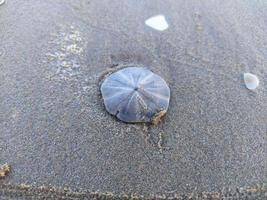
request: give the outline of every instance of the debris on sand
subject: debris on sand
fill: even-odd
[[[32,197],[31,199],[45,199],[103,199],[108,200],[121,199],[128,200],[132,199],[139,200],[152,200],[156,199],[159,200],[182,199],[201,199],[205,200],[216,199],[229,199],[229,197],[233,197],[230,199],[266,199],[267,188],[265,184],[257,185],[252,187],[242,188],[236,188],[231,190],[230,188],[226,188],[221,192],[194,192],[183,194],[175,193],[170,195],[158,194],[151,194],[146,196],[139,194],[115,194],[111,192],[107,192],[83,191],[78,189],[74,191],[69,188],[58,188],[46,186],[34,187],[30,185],[20,184],[22,185],[5,184],[0,184],[0,192],[3,192],[4,195],[16,197],[21,197],[18,199],[24,199],[27,197]]]
[[[244,73],[244,80],[246,87],[250,90],[255,90],[259,85],[259,80],[257,76],[253,74],[249,73]]]
[[[7,163],[1,166],[0,167],[0,178],[4,178],[10,171],[11,169],[10,165],[8,165]]]
[[[161,111],[156,114],[155,115],[152,119],[152,124],[156,125],[160,123],[163,117],[163,115],[164,117],[167,111],[165,110],[163,110]]]
[[[5,0],[0,0],[0,6],[4,4],[5,2]]]
[[[169,25],[168,24],[166,20],[164,15],[156,15],[158,16],[154,16],[146,20],[145,23],[146,25],[154,29],[159,31],[163,31],[167,29]]]

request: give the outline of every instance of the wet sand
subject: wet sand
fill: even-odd
[[[0,184],[10,183],[12,187],[22,184],[30,185],[34,188],[39,186],[64,187],[85,191],[111,192],[118,195],[132,193],[146,196],[183,194],[221,191],[225,188],[244,188],[267,182],[267,78],[267,35],[266,30],[267,4],[262,1],[236,1],[232,2],[208,1],[160,1],[156,0],[134,1],[129,0],[121,1],[108,0],[96,1],[55,0],[51,1],[30,0],[26,1],[8,0],[0,8],[0,164],[9,163],[12,167],[12,171]],[[107,113],[104,107],[99,90],[99,83],[104,74],[121,64],[141,63],[168,81],[171,91],[171,97],[169,109],[163,121],[157,126],[146,124],[125,124]],[[146,19],[159,14],[164,15],[170,27],[163,31],[157,31],[145,25]],[[245,86],[242,75],[248,71],[258,76],[260,83],[255,91],[248,90]],[[4,195],[4,190],[0,188],[0,195]]]

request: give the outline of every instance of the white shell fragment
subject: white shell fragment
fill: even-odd
[[[253,74],[249,73],[244,73],[244,80],[246,87],[250,90],[255,90],[259,85],[259,80],[257,76]]]
[[[164,15],[156,15],[158,16],[154,16],[146,20],[145,23],[146,25],[154,29],[159,31],[163,31],[167,29],[169,25],[168,24],[166,20]]]
[[[5,0],[0,0],[0,6],[5,3]]]

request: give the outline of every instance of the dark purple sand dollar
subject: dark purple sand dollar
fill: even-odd
[[[107,111],[121,120],[125,122],[151,122],[156,124],[159,120],[166,112],[168,108],[169,104],[170,94],[170,90],[166,82],[159,76],[147,69],[143,67],[127,67],[113,73],[107,77],[104,81],[101,86],[101,91],[105,106]]]

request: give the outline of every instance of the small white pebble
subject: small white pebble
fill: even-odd
[[[158,16],[154,16],[146,20],[145,23],[146,25],[154,29],[159,31],[163,31],[167,29],[169,25],[168,24],[166,20],[164,15],[156,15]]]
[[[0,0],[0,6],[4,4],[5,2],[5,0]]]
[[[244,80],[246,87],[250,90],[255,90],[259,85],[259,80],[257,76],[253,74],[249,73],[244,73]]]

